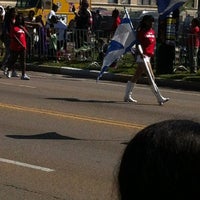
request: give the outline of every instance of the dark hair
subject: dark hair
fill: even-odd
[[[196,26],[200,26],[200,23],[198,18],[193,18],[192,21],[195,25]]]
[[[116,18],[117,17],[119,16],[119,10],[115,8],[112,12],[112,17]]]
[[[144,16],[143,16],[142,20],[140,22],[139,26],[137,27],[137,31],[143,30],[147,31],[148,30],[152,27],[151,24],[147,23],[148,22],[154,22],[154,19],[152,15],[146,15]]]
[[[82,8],[86,8],[86,10],[89,6],[89,3],[87,2],[82,2],[81,7]]]
[[[118,175],[119,189],[121,200],[146,199],[146,198],[159,199],[195,199],[195,196],[199,194],[200,182],[200,123],[188,120],[166,120],[168,121],[159,122],[149,126],[138,133],[129,143],[124,152],[121,162]]]
[[[58,5],[53,3],[52,8],[54,10],[58,10]]]
[[[15,25],[18,26],[24,26],[25,25],[24,18],[24,17],[22,13],[20,13],[16,15],[15,21]]]
[[[154,22],[154,17],[151,15],[145,15],[144,17],[143,15],[142,22],[143,23],[147,21],[151,21]]]
[[[8,14],[10,17],[11,18],[16,16],[18,12],[16,7],[12,7],[8,10]]]
[[[34,16],[35,15],[35,11],[34,10],[30,10],[29,13],[29,15]]]

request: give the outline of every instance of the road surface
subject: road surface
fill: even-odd
[[[137,104],[123,102],[123,97],[125,89],[125,83],[101,81],[97,84],[95,80],[89,79],[78,79],[63,75],[55,75],[36,72],[30,72],[31,81],[23,81],[18,78],[14,78],[8,79],[2,76],[0,79],[0,90],[1,94],[0,103],[0,171],[1,175],[0,184],[0,200],[7,200],[108,200],[112,200],[117,199],[117,173],[122,153],[127,143],[138,131],[151,124],[160,121],[170,119],[194,119],[200,121],[199,106],[200,108],[200,93],[187,91],[167,89],[160,88],[162,95],[171,98],[164,106],[159,106],[149,87],[145,85],[137,85],[134,91],[134,97],[138,100]]]

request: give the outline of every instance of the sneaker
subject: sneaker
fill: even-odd
[[[21,75],[21,80],[30,80],[30,77],[26,74],[22,76]]]
[[[7,75],[8,71],[8,68],[6,66],[3,71],[4,75]]]
[[[7,71],[7,73],[5,75],[8,77],[6,78],[11,78],[12,76],[12,71]]]
[[[15,77],[19,77],[19,76],[16,71],[12,71],[12,75],[10,76]]]

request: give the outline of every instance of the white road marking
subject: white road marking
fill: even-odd
[[[24,87],[34,89],[37,87],[33,86],[25,85],[19,84],[19,85],[12,83],[4,82],[0,82],[2,85],[15,86],[16,88],[16,86],[20,87]]]
[[[37,87],[25,85],[18,85],[19,87],[23,87],[35,89]]]
[[[43,167],[29,164],[16,161],[2,158],[0,158],[0,162],[2,162],[16,165],[20,166],[34,169],[43,171],[48,172],[50,172],[55,171],[55,170],[48,168]]]

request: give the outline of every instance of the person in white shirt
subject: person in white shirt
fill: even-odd
[[[51,24],[51,20],[52,16],[56,16],[56,13],[58,9],[58,5],[54,4],[52,5],[52,9],[48,15],[47,19],[47,23]]]

